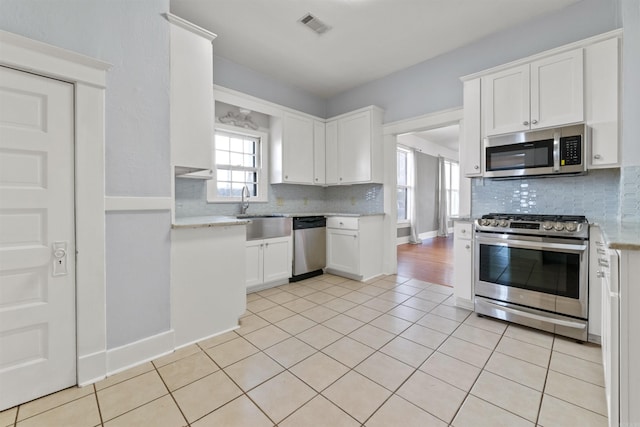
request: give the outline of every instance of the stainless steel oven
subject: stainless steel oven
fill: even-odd
[[[475,309],[478,313],[529,326],[585,341],[588,337],[588,227],[587,218],[576,216],[515,215],[503,214],[490,214],[477,221],[475,227]]]

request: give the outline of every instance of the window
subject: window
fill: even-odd
[[[241,201],[243,187],[246,185],[249,190],[250,198],[254,201],[268,201],[266,170],[263,163],[263,153],[266,149],[266,134],[244,130],[236,130],[230,127],[216,128],[213,147],[215,170],[213,179],[207,184],[207,198],[209,202]]]
[[[410,151],[399,147],[397,150],[397,219],[398,223],[407,223],[410,219],[410,170]]]
[[[445,171],[445,183],[448,203],[447,204],[447,216],[457,215],[459,212],[459,165],[460,164],[446,160],[444,161]]]

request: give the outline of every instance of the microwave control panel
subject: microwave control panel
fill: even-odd
[[[581,138],[580,134],[575,136],[571,136],[565,137],[560,138],[560,166],[580,165],[582,161],[582,149]]]

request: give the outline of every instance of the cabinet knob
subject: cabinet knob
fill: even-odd
[[[466,246],[465,244],[465,249],[470,249],[470,245],[468,243]]]
[[[318,181],[320,179],[316,178],[315,177],[315,181]]]
[[[528,126],[529,124],[529,122],[528,121],[524,121],[523,124],[524,126]]]
[[[602,156],[600,154],[596,154],[593,156],[595,160],[596,158],[597,160],[602,159]]]
[[[339,180],[342,181],[343,179],[344,178],[340,177]]]
[[[466,233],[466,229],[461,229],[461,233],[465,234]]]
[[[288,175],[285,175],[285,179],[288,179]]]
[[[535,120],[532,120],[531,124],[535,125],[536,123],[537,125],[538,121],[534,119]]]
[[[479,170],[479,165],[475,165],[474,168],[475,170]]]

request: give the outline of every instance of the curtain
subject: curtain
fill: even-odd
[[[438,186],[439,190],[438,205],[438,236],[444,237],[448,236],[448,229],[447,206],[448,202],[447,198],[446,179],[445,161],[444,157],[440,156],[438,157],[439,169],[439,181]]]
[[[408,164],[411,174],[408,178],[410,179],[409,185],[411,193],[412,193],[409,199],[411,200],[410,227],[411,232],[409,240],[410,244],[420,244],[423,242],[419,237],[418,224],[419,222],[417,208],[418,204],[417,199],[419,192],[417,175],[418,177],[418,172],[416,150],[411,150],[408,160]]]

